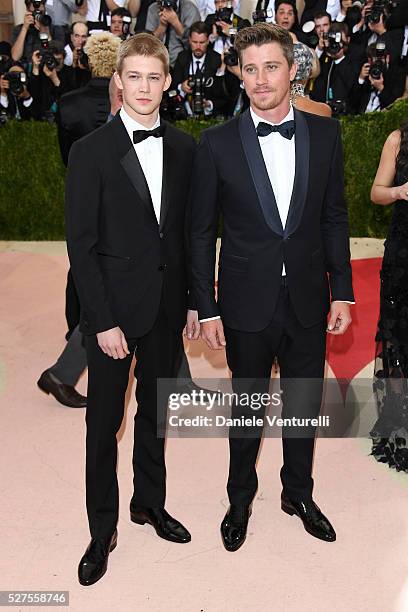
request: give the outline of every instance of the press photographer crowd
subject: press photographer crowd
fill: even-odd
[[[119,43],[141,30],[151,32],[165,43],[170,55],[172,83],[163,100],[162,116],[171,121],[190,117],[227,119],[247,108],[248,100],[242,85],[234,41],[235,33],[251,24],[239,15],[241,8],[239,0],[27,0],[23,23],[14,27],[11,41],[0,41],[0,125],[11,118],[25,120],[46,120],[57,124],[62,156],[66,163],[71,143],[111,118],[121,106],[120,95],[112,80]],[[263,22],[276,23],[289,31],[293,39],[299,68],[292,92],[294,104],[311,101],[320,103],[321,113],[334,116],[365,113],[385,109],[397,99],[407,95],[408,18],[408,0],[306,0],[300,19],[294,0],[259,0],[252,14],[252,23]]]

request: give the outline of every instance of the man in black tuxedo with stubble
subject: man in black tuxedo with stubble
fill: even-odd
[[[112,121],[74,144],[69,157],[66,196],[67,243],[71,267],[81,306],[80,330],[86,335],[88,367],[88,386],[86,456],[86,496],[91,542],[79,565],[79,580],[82,585],[94,584],[106,572],[109,552],[116,546],[119,497],[116,471],[117,453],[116,435],[123,420],[125,395],[132,358],[136,354],[137,401],[138,405],[135,421],[133,461],[134,491],[130,506],[131,520],[139,524],[151,523],[159,536],[172,542],[185,543],[191,540],[190,532],[165,511],[165,480],[164,439],[157,436],[157,425],[164,417],[167,406],[157,404],[157,378],[173,378],[180,347],[182,331],[187,319],[187,332],[192,337],[198,337],[197,311],[188,310],[188,287],[186,253],[187,204],[195,145],[194,139],[160,120],[159,108],[163,92],[170,86],[168,51],[152,34],[140,33],[121,44],[115,78],[123,99],[123,107]]]
[[[351,321],[348,302],[353,302],[348,231],[348,216],[343,194],[343,172],[340,128],[338,121],[298,111],[290,105],[290,82],[297,72],[293,60],[293,42],[285,29],[267,24],[257,24],[239,32],[235,42],[246,92],[250,100],[250,109],[227,124],[204,131],[197,153],[192,182],[192,266],[194,294],[197,302],[202,337],[212,349],[225,348],[236,394],[268,392],[272,365],[278,357],[283,394],[282,417],[316,417],[320,409],[324,373],[326,333],[343,334]],[[313,500],[312,466],[315,429],[311,427],[283,431],[282,510],[301,519],[306,530],[323,541],[335,541],[335,531]],[[221,525],[223,544],[228,551],[236,551],[245,540],[252,502],[257,488],[256,460],[263,428],[248,430],[236,426],[230,429],[230,468],[227,489],[231,505]],[[215,244],[219,213],[223,218],[217,300],[214,291]],[[250,416],[251,411],[237,403],[232,406],[232,417]],[[298,392],[301,379],[308,379],[312,384],[306,387],[308,396]]]

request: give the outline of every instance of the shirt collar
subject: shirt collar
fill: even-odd
[[[135,120],[126,112],[122,106],[119,112],[121,118],[132,142],[133,142],[133,131],[138,130],[152,130],[160,125],[160,115],[158,115],[157,119],[154,125],[150,129]]]
[[[253,111],[252,107],[250,107],[250,111],[252,119],[256,128],[260,122],[268,123],[272,125],[279,125],[285,122],[290,120],[294,120],[294,113],[293,106],[291,105],[288,113],[279,123],[275,124],[260,117]]]
[[[347,56],[343,55],[342,57],[335,60],[334,61],[335,64],[337,65],[342,62],[345,58]]]

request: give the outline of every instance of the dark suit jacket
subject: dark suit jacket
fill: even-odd
[[[208,47],[203,68],[203,73],[206,78],[212,77],[214,81],[211,87],[206,88],[205,93],[206,99],[213,101],[215,113],[220,110],[226,105],[226,99],[227,95],[223,88],[223,77],[217,77],[216,74],[221,65],[221,55]],[[178,56],[173,70],[172,81],[174,86],[178,86],[188,78],[192,59],[192,54],[191,50],[183,50]]]
[[[191,172],[196,144],[192,137],[167,124],[163,142],[163,181],[160,226],[157,222],[147,184],[132,143],[118,114],[112,121],[74,144],[70,152],[66,188],[66,227],[68,251],[73,275],[81,306],[80,330],[86,334],[92,334],[119,326],[128,338],[137,338],[147,333],[153,325],[162,299],[167,313],[169,324],[174,330],[181,330],[185,323],[187,306],[186,215]]]
[[[343,194],[343,166],[340,127],[338,121],[301,112],[295,109],[296,135],[296,167],[294,187],[287,222],[283,228],[253,122],[249,110],[221,126],[204,131],[197,153],[192,182],[192,264],[193,284],[200,319],[221,315],[224,325],[237,330],[254,332],[263,330],[271,321],[280,290],[282,263],[285,264],[290,298],[299,321],[305,327],[312,326],[325,318],[329,310],[330,292],[332,300],[353,301],[348,231],[348,216]],[[218,303],[214,294],[214,275],[216,227],[220,211],[223,219],[222,243],[219,262]]]
[[[72,91],[62,96],[59,105],[59,113],[57,117],[59,143],[62,158],[65,165],[67,165],[69,152],[71,147],[74,142],[106,123],[110,111],[109,90],[109,78],[92,78],[85,87]]]

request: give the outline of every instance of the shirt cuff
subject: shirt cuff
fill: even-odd
[[[31,97],[23,101],[23,105],[28,108],[32,103],[33,102],[33,98]]]
[[[0,103],[4,108],[8,108],[9,104],[9,103],[7,95],[1,95],[0,98]]]
[[[365,80],[364,80],[360,78],[359,77],[358,82],[361,86],[362,85],[365,83]]]
[[[205,322],[210,321],[221,319],[221,317],[220,316],[216,316],[214,317],[207,318],[203,319],[200,319],[199,322],[201,323]]]
[[[342,303],[351,304],[355,304],[355,302],[354,301],[340,300],[333,300],[332,304],[333,303],[339,302]]]

